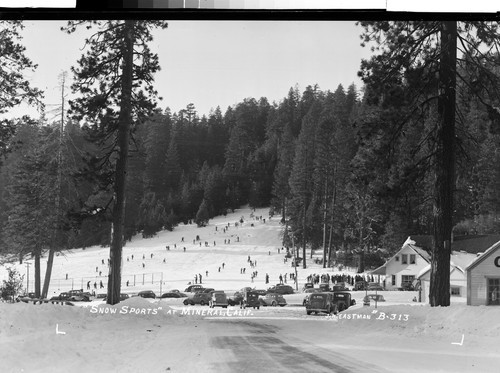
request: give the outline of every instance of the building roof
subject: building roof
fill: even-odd
[[[499,247],[500,249],[500,240],[494,244],[489,248],[482,254],[475,259],[466,269],[468,271],[475,267],[476,266],[488,257],[491,253],[495,252]]]
[[[464,251],[475,254],[479,253],[483,253],[496,243],[500,241],[500,235],[466,235],[462,236],[455,236],[452,245],[452,250],[459,251]]]
[[[465,273],[466,268],[478,257],[474,254],[463,252],[459,252],[453,251],[450,258],[450,274],[454,269],[458,270],[463,273]],[[430,263],[418,273],[417,279],[421,277],[431,270]]]
[[[407,247],[411,248],[414,252],[420,256],[428,263],[430,263],[430,261],[431,257],[429,252],[420,247],[416,246],[416,242],[412,239],[414,237],[412,236],[407,239],[402,246],[400,250],[396,253],[383,265],[370,272],[370,274],[386,275],[386,265],[397,255],[398,255],[403,248]]]
[[[386,275],[386,264],[383,265],[370,272],[370,274],[385,275]]]

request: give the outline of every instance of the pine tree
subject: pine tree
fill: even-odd
[[[110,267],[107,303],[112,304],[118,303],[120,298],[122,249],[124,236],[126,178],[130,137],[135,125],[156,108],[155,98],[157,94],[153,87],[153,74],[160,69],[157,56],[150,51],[147,43],[152,41],[152,29],[158,27],[163,28],[167,26],[165,22],[157,21],[136,21],[132,20],[120,21],[111,20],[106,22],[92,21],[87,23],[87,29],[97,26],[98,30],[85,42],[89,48],[79,61],[79,66],[71,69],[75,76],[75,82],[72,86],[74,91],[80,91],[81,96],[70,103],[72,111],[77,119],[89,119],[93,124],[91,128],[95,136],[105,145],[105,140],[113,139],[111,147],[101,160],[101,164],[111,162],[114,176],[113,184],[114,190],[112,237],[110,251]],[[69,34],[84,22],[70,21],[65,29]]]

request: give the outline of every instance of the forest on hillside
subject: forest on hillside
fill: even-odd
[[[201,226],[209,224],[211,218],[244,205],[270,208],[269,213],[282,215],[284,245],[319,249],[325,247],[326,261],[356,262],[361,255],[370,267],[383,263],[383,258],[398,249],[409,235],[433,234],[434,225],[434,192],[437,137],[440,108],[435,98],[438,80],[432,55],[434,44],[422,44],[422,50],[411,49],[409,45],[434,33],[440,22],[411,25],[416,32],[402,33],[395,22],[393,34],[381,23],[365,24],[365,41],[378,42],[374,34],[383,32],[398,41],[388,46],[394,66],[376,55],[369,61],[360,61],[360,75],[365,83],[363,88],[339,85],[334,91],[323,90],[313,82],[302,91],[296,86],[284,93],[280,102],[270,102],[266,97],[250,98],[224,109],[217,107],[207,115],[199,115],[193,103],[177,113],[148,101],[146,92],[155,95],[150,85],[136,97],[138,110],[131,124],[126,175],[124,239],[128,240],[137,233],[147,238],[164,229],[173,230],[180,224],[193,222]],[[23,256],[50,248],[59,251],[94,245],[111,245],[114,202],[114,172],[117,159],[115,121],[119,110],[100,110],[111,98],[97,95],[81,81],[72,88],[82,91],[82,99],[72,102],[67,116],[58,121],[25,117],[2,121],[1,131],[0,208],[1,252]],[[463,35],[465,55],[457,59],[456,106],[456,130],[453,227],[455,234],[498,233],[500,226],[500,137],[497,88],[499,54],[493,49],[488,53],[481,52]],[[92,60],[81,59],[74,73],[82,79]],[[476,36],[492,44],[495,38],[478,24]],[[89,105],[97,108],[92,118],[88,113]],[[465,26],[460,32],[465,35],[471,30]],[[154,70],[154,61],[145,68]]]

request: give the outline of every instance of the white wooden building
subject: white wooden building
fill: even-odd
[[[418,275],[430,262],[430,255],[427,251],[415,245],[416,243],[409,236],[400,250],[382,266],[371,272],[373,274],[385,277],[384,286],[387,290],[394,290],[414,283]]]
[[[464,303],[467,296],[467,280],[466,269],[477,257],[477,255],[464,252],[457,252],[453,251],[450,258],[450,293],[451,297]],[[420,280],[421,295],[421,302],[428,302],[429,298],[430,278],[431,266],[427,265],[419,274],[417,279]]]
[[[493,245],[487,250],[479,256],[466,268],[467,276],[467,305],[500,305],[500,241]]]

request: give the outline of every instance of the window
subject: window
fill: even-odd
[[[405,285],[407,286],[411,285],[413,283],[415,276],[413,275],[402,275],[402,284],[400,285],[405,286]]]
[[[396,285],[396,275],[392,275],[391,281],[393,282],[391,282],[393,286]]]
[[[408,264],[408,255],[406,254],[402,254],[402,264]]]
[[[488,300],[487,304],[490,305],[500,305],[500,278],[491,278],[489,279],[488,280]]]
[[[416,255],[414,254],[410,254],[410,264],[416,264]]]
[[[450,290],[451,290],[451,295],[454,296],[460,296],[460,287],[452,286]]]
[[[399,262],[399,256],[396,256],[395,258],[396,262]]]

